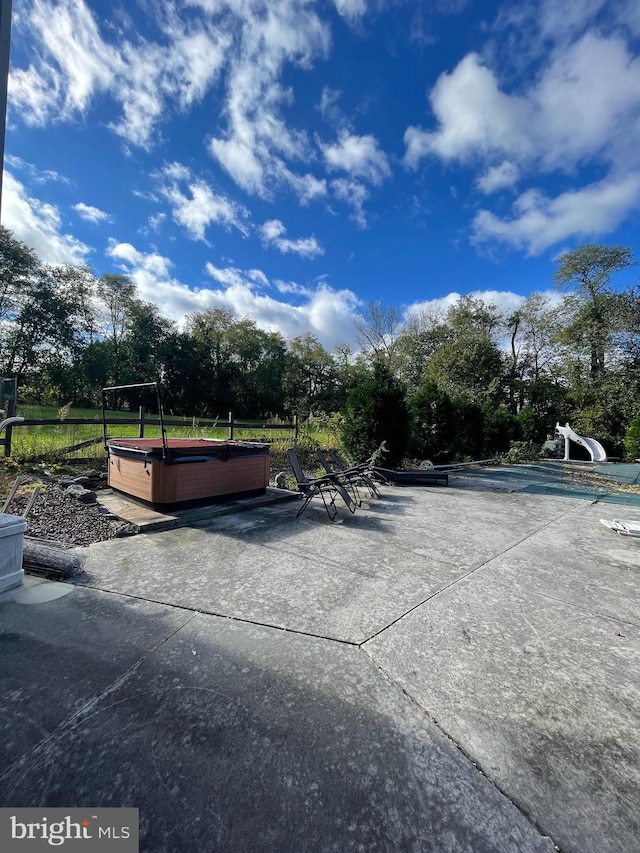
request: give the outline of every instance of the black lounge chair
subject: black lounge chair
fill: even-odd
[[[389,484],[411,484],[418,485],[435,484],[441,482],[448,486],[448,474],[442,471],[431,469],[402,469],[398,470],[383,468],[374,464],[370,461],[354,467],[359,468],[363,467],[369,477],[373,477]],[[333,459],[337,459],[333,451],[329,451]]]
[[[350,472],[337,471],[333,470],[330,463],[326,458],[321,448],[316,448],[316,452],[320,463],[324,469],[327,477],[335,477],[340,484],[348,491],[357,507],[361,507],[362,503],[358,487],[358,479]]]
[[[348,467],[339,461],[335,451],[328,450],[324,452],[321,448],[316,448],[318,457],[327,474],[333,474],[342,477],[348,482],[353,484],[356,490],[359,483],[364,484],[367,488],[371,497],[381,497],[381,494],[372,479],[368,476],[366,467],[362,466]]]
[[[335,450],[328,450],[327,452],[339,472],[343,473],[350,472],[357,472],[369,478],[371,481],[376,480],[383,483],[389,484],[389,480],[381,473],[383,469],[376,466],[373,461],[373,457],[364,462],[353,465],[346,465],[338,456]]]
[[[337,515],[336,498],[340,495],[350,512],[355,513],[356,504],[343,485],[335,475],[316,478],[308,478],[304,473],[297,456],[296,450],[292,447],[287,450],[287,456],[293,472],[299,490],[303,498],[303,504],[296,517],[301,515],[314,497],[321,496],[330,521],[334,521]]]

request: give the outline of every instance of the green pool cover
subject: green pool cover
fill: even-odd
[[[519,492],[569,497],[607,503],[640,506],[640,494],[616,489],[616,485],[640,485],[640,464],[613,463],[594,466],[587,463],[556,461],[528,464],[491,466],[486,468],[469,469],[459,473],[480,484],[485,480],[488,488],[500,482],[507,489],[511,487]],[[590,481],[583,481],[575,475],[587,474]]]
[[[611,463],[613,464],[601,465],[595,468],[595,472],[603,475],[609,479],[617,482],[629,484],[638,484],[640,476],[640,464],[634,463]]]

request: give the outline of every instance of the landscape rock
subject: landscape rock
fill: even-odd
[[[86,504],[90,504],[95,503],[97,499],[95,492],[85,488],[81,485],[77,484],[70,484],[65,490],[65,494],[69,495],[81,503]]]
[[[115,529],[115,538],[122,538],[134,535],[138,532],[136,528],[133,524],[126,522],[121,522],[114,525]]]

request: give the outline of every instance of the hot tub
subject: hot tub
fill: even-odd
[[[220,501],[264,494],[269,483],[270,469],[270,449],[268,444],[232,440],[161,438],[146,439],[132,438],[110,438],[105,441],[108,457],[108,483],[114,489],[152,504],[169,505],[208,499]]]

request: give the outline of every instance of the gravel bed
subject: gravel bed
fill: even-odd
[[[88,545],[94,542],[116,538],[124,533],[126,525],[112,516],[96,503],[81,503],[77,498],[66,492],[66,487],[54,482],[48,482],[37,497],[27,517],[28,528],[26,536],[57,543],[63,546]],[[8,509],[10,513],[21,515],[27,503],[28,495],[23,494],[14,496]]]

